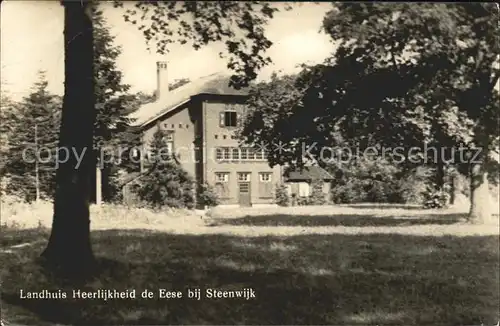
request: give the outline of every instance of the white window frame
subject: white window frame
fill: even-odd
[[[251,178],[251,173],[247,172],[239,172],[238,175],[238,181],[241,182],[250,182]],[[245,178],[242,178],[243,177]]]
[[[270,172],[263,172],[259,173],[259,178],[260,182],[267,183],[272,182],[272,173]]]
[[[246,148],[240,148],[240,159],[243,160],[248,160],[248,152]]]
[[[231,149],[228,147],[224,147],[222,148],[223,156],[223,160],[230,160],[231,158]]]
[[[231,159],[235,161],[240,160],[240,152],[239,148],[235,147],[232,147],[231,150]]]
[[[223,160],[224,155],[223,154],[223,148],[216,148],[216,160]]]
[[[263,160],[263,149],[255,149],[254,152],[254,156],[255,160],[259,161]]]
[[[216,183],[225,183],[229,182],[229,172],[216,172],[215,175]]]
[[[173,153],[174,149],[174,145],[173,141],[168,141],[166,144],[169,156],[170,155]]]

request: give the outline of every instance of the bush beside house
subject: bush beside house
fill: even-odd
[[[290,202],[290,200],[287,189],[286,185],[282,184],[277,184],[276,186],[275,199],[275,203],[279,206],[289,206]]]
[[[205,183],[203,184],[198,185],[197,198],[197,202],[199,206],[210,207],[214,207],[219,205],[220,201],[220,200],[215,190],[211,185]]]
[[[151,142],[146,169],[148,170],[138,178],[136,184],[132,189],[138,196],[141,201],[155,209],[165,207],[194,209],[195,205],[195,192],[194,181],[190,176],[178,163],[172,153],[165,151],[168,147],[165,138],[166,134],[159,128],[155,133]]]

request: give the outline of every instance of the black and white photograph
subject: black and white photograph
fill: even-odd
[[[493,2],[330,2],[238,1],[0,0],[0,104],[0,325],[458,325],[499,326],[500,318],[500,7]]]

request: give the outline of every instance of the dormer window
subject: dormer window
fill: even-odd
[[[223,127],[236,127],[237,125],[237,112],[233,111],[224,111],[220,113],[220,126]]]

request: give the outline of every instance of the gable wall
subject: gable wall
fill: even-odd
[[[193,109],[189,107],[195,104],[189,101],[188,103],[162,117],[156,121],[148,125],[142,133],[142,143],[148,145],[153,138],[153,136],[159,125],[162,130],[173,131],[174,133],[174,151],[180,155],[179,159],[183,167],[190,175],[195,176],[195,121],[196,121],[192,115]]]

